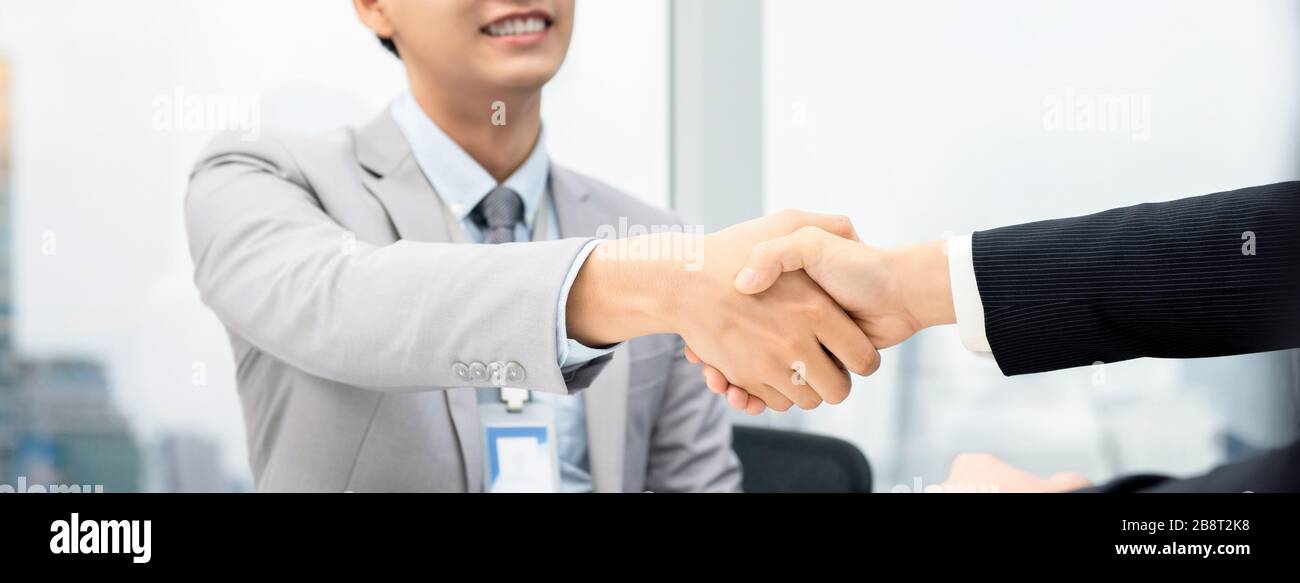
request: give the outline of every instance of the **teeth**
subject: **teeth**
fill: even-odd
[[[545,20],[539,17],[530,17],[526,18],[517,18],[489,25],[488,32],[491,36],[507,36],[538,33],[546,28]]]

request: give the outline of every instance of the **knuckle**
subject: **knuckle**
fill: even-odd
[[[778,412],[784,412],[788,410],[793,406],[793,402],[783,396],[781,397],[772,399],[766,401],[769,408]]]
[[[853,231],[853,227],[851,219],[847,216],[843,215],[836,215],[831,217],[831,223],[837,233],[846,236]]]
[[[869,350],[863,349],[854,352],[850,354],[848,360],[844,361],[845,366],[852,372],[861,375],[866,375],[870,362],[871,355]]]
[[[802,410],[811,410],[817,408],[822,403],[822,399],[814,395],[810,396],[805,396],[799,400],[798,405]]]
[[[829,393],[825,400],[833,404],[838,404],[844,401],[850,394],[852,387],[851,379],[846,375],[838,375],[830,388]]]
[[[828,233],[824,230],[815,226],[810,225],[801,228],[796,232],[794,237],[799,249],[805,256],[805,262],[814,258],[809,255],[814,255],[821,250],[824,239],[829,236],[835,236]]]
[[[819,309],[815,302],[808,301],[807,299],[801,298],[791,306],[792,313],[802,322],[806,322],[810,320],[818,320],[820,315]]]
[[[785,364],[791,361],[790,355],[799,354],[802,347],[802,342],[798,340],[795,336],[787,334],[783,334],[778,336],[774,339],[773,343],[779,353],[773,361]],[[784,368],[779,370],[784,373]]]
[[[815,296],[807,299],[803,308],[804,314],[815,321],[820,322],[830,321],[836,314],[838,309],[832,306],[831,302],[821,297]]]

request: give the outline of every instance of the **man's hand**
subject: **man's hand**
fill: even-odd
[[[676,333],[713,366],[709,369],[774,409],[786,410],[793,404],[808,410],[825,401],[837,403],[846,398],[852,384],[845,369],[868,375],[878,367],[879,356],[860,327],[808,276],[800,272],[767,283],[764,293],[743,294],[734,288],[735,274],[744,267],[755,246],[813,225],[828,236],[857,239],[850,222],[844,217],[785,211],[704,236],[667,233],[601,243],[584,264],[571,290],[566,310],[569,336],[588,345],[607,345],[645,334]]]
[[[936,241],[897,250],[883,250],[837,236],[813,226],[755,245],[744,268],[739,271],[733,284],[741,293],[761,295],[773,285],[801,270],[821,287],[854,319],[878,350],[900,343],[926,327],[955,322],[944,242]],[[706,362],[703,373],[710,390],[725,394],[732,407],[754,414],[761,413],[767,404],[763,398],[736,385],[725,372],[711,366],[707,357],[688,347],[686,356],[693,362]]]
[[[1068,472],[1059,472],[1045,479],[1016,468],[989,454],[968,454],[960,454],[952,465],[948,479],[939,488],[939,492],[964,493],[1046,493],[1071,491],[1091,486],[1090,481],[1082,475]]]

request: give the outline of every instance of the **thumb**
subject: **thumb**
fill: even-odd
[[[755,246],[746,265],[738,274],[734,283],[736,290],[746,294],[757,294],[771,287],[782,273],[800,270],[820,259],[824,239],[837,237],[817,227],[807,226],[785,236],[763,242]]]

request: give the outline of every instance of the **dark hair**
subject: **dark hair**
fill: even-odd
[[[397,48],[395,44],[391,38],[387,38],[377,35],[380,42],[383,46],[395,56],[400,59],[401,58]]]

